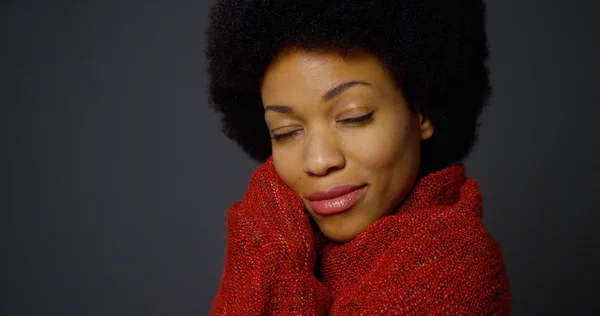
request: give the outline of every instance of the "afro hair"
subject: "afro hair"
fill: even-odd
[[[374,55],[390,73],[407,100],[411,110],[429,117],[435,127],[434,135],[422,144],[422,169],[432,171],[463,160],[469,154],[477,139],[478,119],[491,94],[489,71],[486,65],[488,51],[485,27],[485,4],[480,0],[400,0],[396,1],[354,0],[309,1],[293,0],[217,0],[211,10],[209,24],[206,30],[206,53],[210,83],[209,91],[212,107],[222,115],[223,132],[255,160],[264,161],[271,155],[271,141],[265,121],[260,91],[260,83],[268,66],[282,50],[293,47],[311,50],[335,51],[343,55],[357,49]]]

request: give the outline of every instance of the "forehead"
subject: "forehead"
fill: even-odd
[[[290,49],[279,54],[269,66],[266,71],[261,84],[261,93],[264,104],[281,102],[292,99],[302,99],[320,96],[333,87],[348,81],[364,81],[375,87],[381,87],[389,83],[390,78],[374,56],[367,54],[355,54],[344,56],[334,52],[318,52],[295,49]]]

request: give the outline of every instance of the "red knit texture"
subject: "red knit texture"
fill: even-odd
[[[288,188],[277,175],[270,159],[253,174],[248,190],[242,200],[231,207],[227,214],[227,249],[222,280],[211,310],[211,315],[366,315],[383,314],[406,315],[511,315],[511,297],[501,247],[486,231],[482,223],[482,202],[477,183],[472,179],[465,177],[464,165],[455,165],[428,175],[419,180],[406,200],[396,212],[377,221],[351,241],[341,244],[326,240],[310,219],[300,198]]]

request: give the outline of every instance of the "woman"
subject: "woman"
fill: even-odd
[[[212,106],[223,115],[224,131],[253,158],[263,163],[253,175],[246,195],[227,211],[228,246],[222,281],[211,310],[213,315],[314,315],[427,314],[510,315],[510,296],[501,247],[486,231],[482,223],[482,202],[476,181],[466,177],[463,161],[476,141],[478,118],[490,95],[483,1],[469,0],[335,1],[221,0],[213,7],[207,33],[207,54]]]

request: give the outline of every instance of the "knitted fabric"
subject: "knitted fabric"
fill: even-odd
[[[276,174],[270,158],[253,175],[248,190],[242,200],[231,207],[227,212],[228,239],[225,265],[220,286],[211,311],[211,315],[367,315],[382,314],[405,315],[510,315],[511,298],[500,245],[487,233],[482,223],[482,203],[477,183],[472,179],[466,178],[464,165],[455,165],[421,178],[396,212],[377,221],[352,240],[342,244],[329,241],[318,230],[305,211],[301,199],[288,188]]]

